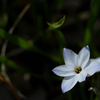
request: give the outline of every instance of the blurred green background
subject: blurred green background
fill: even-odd
[[[87,82],[79,83],[70,91],[63,94],[60,87],[62,80],[60,77],[55,75],[52,71],[53,68],[59,65],[64,64],[62,53],[64,47],[71,49],[77,53],[78,53],[81,48],[89,44],[91,54],[91,58],[95,58],[100,56],[100,17],[100,0],[0,0],[0,48],[1,52],[0,57],[0,64],[1,68],[0,72],[1,77],[4,76],[3,79],[9,80],[19,93],[20,100],[81,100],[99,100],[93,92],[87,90],[92,86]],[[0,82],[0,100],[18,100],[13,92],[14,92],[7,82],[1,79]],[[89,78],[96,86],[100,91],[100,76],[99,78],[100,73],[98,73],[93,76]],[[58,21],[64,17],[65,15],[65,20],[63,19],[64,23],[59,27],[55,29],[51,28],[47,23],[48,22],[52,24]]]

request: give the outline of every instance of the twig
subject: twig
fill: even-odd
[[[19,22],[22,18],[26,12],[30,7],[30,4],[27,4],[21,12],[17,18],[12,26],[9,30],[8,33],[11,34],[12,34],[15,28],[18,24]],[[8,75],[7,75],[5,70],[6,68],[5,69],[5,64],[3,63],[1,63],[1,71],[3,75],[9,84],[10,82]],[[2,46],[1,53],[2,56],[5,56],[7,46],[8,42],[8,40],[5,40]],[[18,90],[18,94],[21,95],[23,95],[19,92]],[[10,85],[12,86],[11,83]],[[18,100],[19,100],[19,99],[18,98]]]
[[[89,88],[89,90],[93,90],[93,91],[98,98],[100,99],[100,95],[96,86],[91,82],[89,78],[87,78],[87,81],[90,83],[92,87]]]
[[[11,34],[12,34],[15,28],[19,22],[22,18],[23,16],[30,7],[30,3],[29,5],[28,3],[19,15],[18,17],[12,26],[9,30],[8,33]],[[1,51],[1,55],[4,56],[5,56],[6,48],[7,48],[8,40],[5,40],[2,47]]]
[[[30,7],[30,4],[27,4],[21,12],[17,18],[12,26],[9,30],[8,33],[11,34],[12,34],[15,28],[19,22],[22,18],[23,16]],[[2,46],[1,53],[2,56],[5,56],[6,48],[7,48],[8,40],[5,40]],[[5,64],[3,63],[2,62],[1,67],[2,73],[5,74]],[[6,74],[5,76],[7,77]]]
[[[93,89],[94,93],[98,96],[99,100],[100,100],[100,95],[97,88],[95,86]]]
[[[100,95],[98,90],[97,87],[91,87],[90,86],[89,91],[92,90],[93,90],[93,91],[95,94],[99,99],[100,100]]]
[[[11,83],[11,82],[6,79],[2,74],[1,72],[0,75],[0,80],[1,80],[7,83],[11,88],[16,99],[16,100],[20,100],[17,90],[15,88]]]

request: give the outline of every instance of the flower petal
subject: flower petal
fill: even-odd
[[[64,48],[63,50],[63,54],[64,60],[66,65],[74,65],[75,67],[76,64],[77,54],[71,50],[69,49]]]
[[[100,64],[100,57],[99,57],[94,60],[98,61]]]
[[[94,60],[90,60],[92,59],[88,60],[91,62],[89,64],[85,69],[88,73],[89,76],[91,76],[95,73],[99,71],[97,70],[100,70],[100,63]]]
[[[65,77],[66,76],[71,76],[75,75],[75,73],[74,68],[73,70],[71,66],[71,68],[67,68],[67,66],[66,65],[63,65],[56,67],[52,70],[56,75]]]
[[[80,65],[83,69],[89,60],[90,54],[89,48],[90,47],[86,46],[84,47],[80,50],[80,51],[78,55],[78,63],[77,61],[79,67]]]
[[[87,74],[87,72],[83,69],[80,73],[75,75],[76,78],[78,82],[80,82],[85,81]]]
[[[73,77],[65,77],[63,80],[61,86],[63,94],[64,93],[70,90],[74,87],[77,82],[77,78],[76,80],[75,76],[71,76]]]
[[[100,57],[99,57],[95,59],[90,59],[92,62],[93,60],[99,62],[100,64]],[[100,68],[99,68],[97,72],[99,72],[100,70]]]
[[[95,60],[93,61],[98,61],[100,64],[100,57],[99,57],[95,59],[90,59],[91,61]]]

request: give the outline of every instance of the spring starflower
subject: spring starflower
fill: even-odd
[[[64,77],[64,78],[61,85],[62,91],[63,93],[68,91],[72,89],[76,84],[77,82],[81,82],[85,81],[86,77],[89,76],[93,75],[100,67],[100,63],[94,60],[90,60],[89,57],[90,59],[90,53],[89,48],[90,47],[86,46],[82,48],[78,54],[77,54],[71,50],[69,49],[64,48],[63,51],[63,55],[65,63],[65,65],[61,65],[56,67],[52,70],[55,74],[59,76]]]

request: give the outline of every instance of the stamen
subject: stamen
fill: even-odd
[[[81,67],[79,67],[75,69],[75,71],[78,75],[82,70]]]

